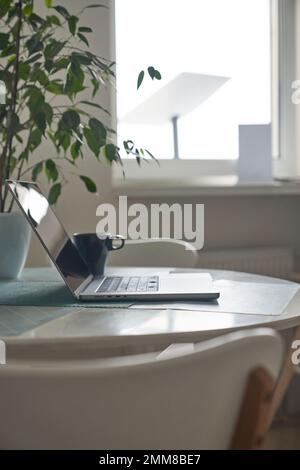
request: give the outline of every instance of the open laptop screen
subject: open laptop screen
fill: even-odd
[[[57,267],[68,287],[74,292],[89,275],[88,267],[80,255],[78,250],[71,240],[60,222],[51,208],[46,198],[35,183],[8,181],[7,183],[14,198],[25,215],[51,259]]]

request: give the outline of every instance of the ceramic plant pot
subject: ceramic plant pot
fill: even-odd
[[[31,235],[31,229],[29,224],[21,212],[12,212],[10,213],[0,213],[0,279],[16,279],[20,274],[24,266],[28,252]]]

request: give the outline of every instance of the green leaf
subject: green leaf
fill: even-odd
[[[152,80],[155,78],[155,68],[153,66],[149,66],[147,70],[148,70],[148,73]]]
[[[99,155],[101,146],[105,145],[106,141],[107,133],[106,129],[100,121],[95,118],[91,118],[89,121],[89,127],[84,127],[84,135],[86,139],[88,145],[97,158],[99,158]]]
[[[155,157],[149,150],[145,149],[144,150],[150,157],[151,158],[157,161],[157,159]]]
[[[100,146],[94,133],[90,128],[86,127],[85,126],[83,132],[88,145],[90,149],[95,155],[98,159],[99,156],[100,148]]]
[[[155,79],[160,80],[161,80],[161,75],[159,71],[157,70],[152,66],[148,67],[148,73],[152,80],[155,78]]]
[[[30,64],[35,62],[43,56],[41,55],[43,54],[39,53],[37,54],[36,54],[31,57],[27,60],[26,61],[27,64]]]
[[[68,68],[70,62],[68,58],[62,58],[53,63],[51,72],[52,74],[55,73],[60,70]]]
[[[84,104],[97,108],[101,110],[107,114],[110,115],[110,113],[107,109],[100,105],[96,103],[88,101],[83,100],[78,103],[79,104]]]
[[[134,142],[131,140],[126,140],[128,141],[123,141],[123,145],[125,150],[127,154],[129,154],[133,151],[134,147]]]
[[[31,69],[30,65],[27,63],[20,63],[19,66],[19,75],[21,79],[25,81],[26,80],[28,79]]]
[[[19,161],[25,160],[27,163],[29,156],[29,150],[27,147],[24,151],[23,150],[19,156]]]
[[[50,159],[48,159],[45,164],[45,170],[48,180],[53,182],[57,181],[58,177],[58,171],[56,165],[54,161]]]
[[[85,33],[91,33],[94,31],[89,27],[82,27],[84,26],[78,28],[79,33],[80,32]]]
[[[64,112],[60,121],[59,125],[62,129],[67,130],[77,129],[80,124],[80,118],[79,113],[74,110],[70,109],[65,112]]]
[[[89,47],[89,43],[87,39],[82,33],[78,33],[78,38],[83,42]]]
[[[96,185],[92,179],[86,176],[80,175],[80,179],[83,181],[85,185],[87,190],[92,193],[96,193],[97,192],[97,188]]]
[[[69,12],[68,11],[65,7],[60,6],[57,6],[53,7],[53,8],[67,20],[70,16]]]
[[[7,168],[9,172],[9,175],[11,175],[16,167],[18,161],[13,155],[12,157],[11,155],[10,160],[7,166],[9,168]]]
[[[75,59],[74,61],[74,57],[72,57],[71,62],[70,71],[74,76],[80,83],[82,86],[84,79],[84,74],[81,68],[81,66],[79,62]]]
[[[42,109],[45,115],[46,120],[49,126],[50,125],[51,125],[53,117],[53,110],[51,106],[48,103],[44,103]]]
[[[46,25],[46,21],[41,17],[35,13],[33,13],[29,16],[28,20],[34,30],[37,31],[42,27],[43,27]]]
[[[74,96],[85,88],[83,87],[85,76],[85,75],[80,65],[77,61],[72,61],[71,65],[68,70],[67,74],[67,78],[64,90],[70,97]]]
[[[61,183],[55,183],[51,188],[49,192],[48,199],[49,204],[52,205],[56,203],[61,193]]]
[[[25,44],[28,50],[30,56],[42,50],[43,48],[43,44],[40,38],[39,32],[29,38],[26,42]]]
[[[41,69],[38,69],[37,73],[35,74],[34,79],[39,82],[42,86],[46,86],[47,85],[49,81],[47,76],[45,72]]]
[[[46,59],[45,62],[45,69],[48,73],[52,72],[52,71],[54,64],[53,60],[51,59]]]
[[[118,160],[119,155],[118,152],[118,147],[117,147],[113,144],[110,143],[102,147],[101,151],[103,156],[111,163],[112,162]]]
[[[46,86],[46,90],[56,95],[59,95],[64,94],[63,85],[57,82],[53,81]]]
[[[43,168],[43,162],[38,162],[40,163],[37,163],[34,167],[32,171],[32,180],[35,181],[37,180],[39,174],[42,172]]]
[[[56,15],[49,15],[51,16],[47,16],[47,19],[52,25],[57,26],[61,26],[61,23],[59,19]]]
[[[53,142],[56,147],[56,148],[58,152],[59,153],[62,146],[63,146],[63,142],[66,134],[65,131],[59,130],[57,130],[54,135],[54,142]]]
[[[18,115],[15,113],[13,113],[9,121],[9,132],[13,135],[14,135],[22,129]]]
[[[95,118],[91,118],[89,121],[89,125],[91,129],[94,133],[96,137],[97,141],[100,147],[106,143],[107,133],[106,129],[102,122]]]
[[[0,33],[0,50],[4,50],[7,46],[9,41],[9,34],[4,33]]]
[[[77,24],[79,20],[79,18],[73,15],[68,18],[68,24],[70,33],[74,36],[76,33]]]
[[[138,76],[137,85],[137,90],[139,89],[143,81],[145,74],[146,73],[142,70],[139,74]]]
[[[90,114],[78,107],[72,106],[72,109],[78,113],[78,114],[84,116],[88,116],[89,118]]]
[[[16,133],[15,137],[18,142],[22,144],[23,142],[23,140],[21,136],[17,134]]]
[[[54,39],[49,42],[45,48],[44,53],[45,57],[47,60],[52,59],[65,47],[65,42],[63,41],[58,41]]]
[[[46,127],[47,126],[45,113],[41,111],[38,111],[34,116],[34,121],[37,127],[43,135],[45,133]]]
[[[40,109],[44,102],[44,97],[42,93],[38,88],[34,87],[28,89],[27,94],[29,96],[28,105],[31,115],[35,115]]]
[[[82,65],[90,65],[92,62],[92,58],[90,57],[86,54],[84,54],[76,52],[77,53],[72,53],[71,57],[71,61],[74,62],[76,62]]]
[[[70,150],[73,160],[75,160],[79,157],[81,144],[77,141],[73,143]]]
[[[4,17],[8,12],[10,8],[12,1],[13,0],[1,0],[0,5],[0,18]]]
[[[2,108],[0,105],[0,126],[3,123],[7,116],[7,112],[6,108],[2,106]]]
[[[61,142],[61,144],[65,152],[67,151],[70,145],[71,141],[71,139],[70,134],[66,133],[65,133]]]
[[[53,4],[52,0],[45,0],[45,4],[47,8],[51,8],[52,6],[52,2]]]
[[[93,89],[92,97],[94,98],[98,91],[100,86],[100,84],[99,80],[93,79],[92,78]]]
[[[30,27],[30,30],[34,30],[34,32],[38,32],[38,31],[42,32],[48,27],[47,22],[44,17],[42,17],[33,12],[26,20],[26,24],[27,22]],[[29,0],[33,6],[34,3],[34,0]],[[24,0],[22,0],[23,2],[24,4]],[[27,4],[28,2],[28,0],[27,0]]]
[[[41,143],[42,138],[42,134],[39,129],[35,129],[30,133],[28,146],[31,152],[37,148]]]
[[[7,57],[14,54],[15,56],[16,54],[16,48],[15,44],[10,43],[2,52],[1,55],[2,58]]]
[[[97,8],[109,8],[105,5],[101,4],[92,4],[87,6],[83,9],[86,10],[84,9]]]
[[[29,4],[27,5],[23,8],[23,13],[26,17],[30,17],[32,15],[33,11],[33,6]]]
[[[14,54],[10,56],[7,60],[7,67],[8,67],[13,63],[15,62],[16,58],[16,54]]]
[[[97,142],[98,148],[98,154],[99,152],[101,147],[106,144],[107,133],[106,129],[102,123],[102,122],[95,118],[90,118],[89,123],[90,128],[94,135]]]

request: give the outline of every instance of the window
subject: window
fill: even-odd
[[[278,95],[279,81],[284,84],[278,68],[284,65],[277,59],[281,46],[278,35],[280,27],[284,41],[291,33],[286,25],[292,16],[290,8],[294,1],[287,0],[183,0],[115,0],[115,27],[117,74],[117,104],[118,138],[120,142],[129,138],[149,149],[160,160],[168,160],[159,171],[160,175],[174,177],[170,168],[179,168],[184,172],[189,166],[194,174],[198,164],[202,174],[232,174],[239,155],[239,125],[244,124],[252,125],[273,123],[273,152],[276,157],[283,152],[278,143],[279,136],[288,143],[286,132],[279,128],[278,111],[285,112],[288,120],[289,108],[281,103]],[[161,71],[162,81],[151,80],[147,75],[140,89],[136,90],[136,80],[140,69],[146,69],[149,64]],[[174,142],[174,129],[178,136],[178,151]],[[181,163],[174,161],[174,157],[179,157]],[[178,93],[174,101],[174,89]]]

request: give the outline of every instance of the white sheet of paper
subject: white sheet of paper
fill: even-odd
[[[133,304],[130,308],[165,309],[169,309],[226,313],[245,314],[271,316],[277,316],[283,313],[286,308],[300,287],[296,284],[288,283],[283,284],[279,283],[254,283],[222,280],[214,281],[214,285],[220,290],[220,297],[217,301],[207,302],[184,302],[165,302],[161,301],[157,302],[137,303]]]
[[[237,168],[240,183],[272,183],[273,179],[272,170],[272,149],[271,124],[262,124],[258,125],[239,125],[239,158]]]

